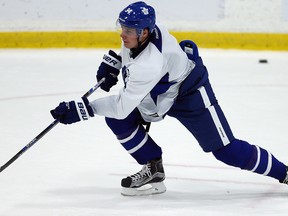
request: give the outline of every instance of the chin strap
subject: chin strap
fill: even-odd
[[[140,39],[142,36],[142,35],[138,37],[138,44],[137,48],[134,48],[130,49],[130,53],[129,54],[131,58],[135,58],[146,46],[148,44],[149,40],[151,34],[149,34],[147,38],[142,42],[141,43]]]

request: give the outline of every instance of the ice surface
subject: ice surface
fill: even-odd
[[[120,179],[141,169],[117,141],[106,125],[103,117],[97,116],[91,120],[68,126],[59,124],[10,166],[0,174],[0,216],[78,216],[113,215],[186,216],[197,215],[206,216],[250,215],[288,215],[288,186],[279,184],[276,180],[227,166],[218,161],[210,154],[202,152],[195,140],[176,120],[168,117],[163,121],[151,125],[151,135],[163,148],[163,158],[167,177],[166,182],[167,192],[161,195],[141,197],[124,197],[120,195]],[[0,166],[5,163],[53,121],[49,111],[62,101],[77,99],[95,84],[95,74],[102,57],[107,50],[81,49],[13,50],[0,50],[0,111],[1,115],[0,128]],[[272,152],[281,161],[288,163],[287,127],[288,117],[288,72],[287,68],[288,52],[270,52],[199,49],[210,74],[210,79],[220,103],[228,119],[236,137],[261,146]],[[107,95],[103,90],[94,92],[90,99]],[[108,94],[116,94],[121,86],[115,88]],[[259,64],[258,59],[267,59],[268,63]]]

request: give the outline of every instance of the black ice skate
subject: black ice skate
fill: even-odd
[[[164,184],[165,175],[162,162],[162,158],[154,160],[148,162],[147,164],[143,165],[142,169],[137,173],[133,175],[129,176],[125,178],[121,181],[122,190],[121,195],[132,196],[147,195],[163,193],[167,190]]]
[[[283,183],[288,185],[288,165],[286,168],[287,173],[286,178],[282,181],[279,182],[282,183]]]

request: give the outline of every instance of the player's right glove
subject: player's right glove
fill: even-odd
[[[103,60],[98,69],[96,77],[97,79],[97,81],[99,81],[104,77],[105,77],[105,81],[101,84],[101,89],[103,89],[105,91],[109,92],[111,87],[117,84],[118,80],[117,76],[118,76],[120,71],[121,65],[121,56],[117,55],[114,51],[110,50],[109,49],[109,54],[105,54],[103,57]]]
[[[61,123],[66,124],[70,124],[75,123],[79,121],[88,120],[89,118],[94,116],[93,110],[89,103],[88,99],[84,97],[82,97],[82,99],[77,101],[63,102],[62,102],[54,109],[50,111],[50,112],[54,119],[58,119]]]

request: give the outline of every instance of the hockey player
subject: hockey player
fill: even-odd
[[[97,72],[97,81],[105,76],[106,80],[100,87],[107,92],[119,81],[117,77],[121,68],[124,86],[118,94],[94,100],[90,102],[84,97],[80,100],[60,103],[50,114],[64,124],[70,124],[97,115],[105,116],[106,122],[121,144],[134,159],[143,167],[139,172],[122,179],[122,195],[137,195],[162,193],[166,191],[164,183],[165,175],[162,162],[162,150],[149,135],[143,125],[147,123],[163,120],[166,115],[174,117],[180,121],[191,133],[197,140],[204,152],[211,152],[219,160],[229,165],[263,175],[272,177],[283,183],[288,184],[287,166],[275,158],[270,152],[256,145],[252,145],[245,141],[235,138],[216,98],[208,78],[208,73],[198,52],[198,48],[194,42],[187,40],[178,44],[176,40],[167,30],[164,26],[155,23],[156,18],[154,8],[143,2],[134,2],[120,12],[118,20],[121,30],[122,45],[120,55],[111,50],[104,57]]]

